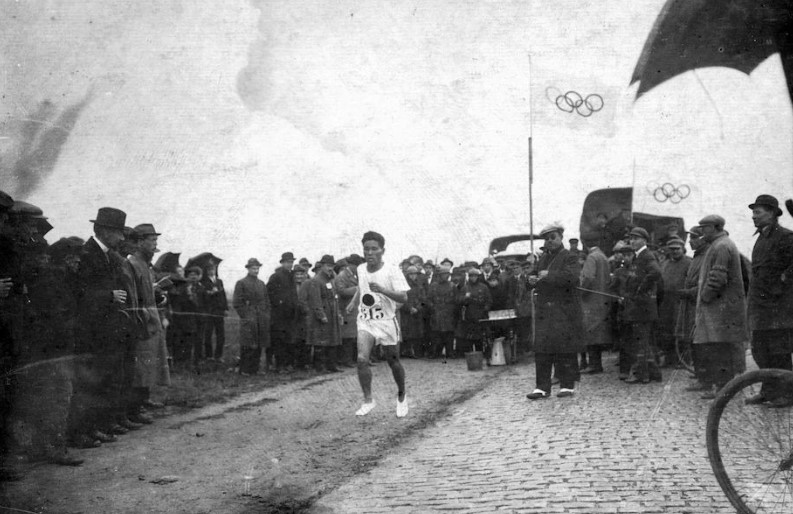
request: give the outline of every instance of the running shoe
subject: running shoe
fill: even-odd
[[[405,395],[402,401],[397,400],[396,413],[397,417],[405,417],[408,413],[408,403]]]
[[[375,407],[376,403],[373,401],[367,403],[363,403],[360,408],[355,412],[356,416],[363,416],[367,414]]]

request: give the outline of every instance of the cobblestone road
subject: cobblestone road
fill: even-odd
[[[534,388],[534,365],[526,364],[484,370],[477,373],[500,373],[489,386],[453,412],[384,459],[375,469],[357,477],[314,504],[313,513],[444,512],[611,513],[733,513],[715,480],[707,459],[704,436],[708,402],[699,398],[699,393],[685,392],[690,376],[683,370],[665,370],[664,382],[645,385],[628,385],[617,380],[614,355],[608,358],[605,374],[584,377],[574,398],[529,401],[524,396]],[[453,366],[465,365],[464,361],[452,361]]]

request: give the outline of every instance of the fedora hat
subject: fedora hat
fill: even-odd
[[[136,236],[142,239],[148,236],[158,236],[162,233],[157,233],[152,224],[144,223],[145,224],[140,224],[134,227],[134,231]]]
[[[747,206],[751,209],[754,209],[758,205],[772,208],[778,218],[780,216],[784,213],[779,207],[779,202],[774,196],[765,194],[761,194],[756,198],[755,202]]]
[[[122,230],[125,228],[126,214],[125,212],[115,208],[109,207],[103,207],[99,209],[95,220],[88,220],[96,225]]]
[[[334,265],[336,264],[334,259],[332,255],[324,254],[318,263],[318,264],[322,265],[325,264]]]
[[[296,260],[293,253],[291,252],[286,252],[284,253],[283,253],[279,262],[282,263],[286,261],[294,261]]]
[[[263,265],[255,258],[250,258],[245,266],[245,268],[249,268],[255,266],[260,267]]]
[[[363,257],[357,254],[351,254],[347,259],[348,264],[358,267],[357,266],[364,263],[365,261]]]

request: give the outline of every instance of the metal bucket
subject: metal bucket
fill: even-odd
[[[483,363],[484,359],[482,351],[473,351],[465,353],[465,356],[468,370],[472,371],[483,370]]]

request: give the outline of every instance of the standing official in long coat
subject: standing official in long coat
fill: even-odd
[[[699,355],[703,357],[703,383],[714,388],[702,398],[710,399],[715,398],[715,392],[736,375],[745,370],[745,359],[744,344],[747,340],[745,295],[741,269],[741,257],[735,245],[729,238],[724,230],[725,219],[717,215],[708,215],[699,222],[704,237],[710,244],[700,269],[693,341]]]
[[[240,318],[240,358],[239,373],[245,375],[258,374],[262,351],[270,347],[270,325],[271,307],[266,286],[258,277],[261,264],[256,258],[251,258],[245,266],[248,271],[248,275],[236,283],[232,303]]]
[[[325,254],[319,262],[320,268],[316,275],[308,282],[307,291],[308,313],[308,323],[307,344],[313,346],[315,351],[315,368],[319,371],[323,362],[326,370],[333,372],[339,372],[337,365],[338,358],[337,353],[341,343],[341,314],[339,310],[337,291],[333,283],[335,262],[332,256]]]
[[[678,291],[684,287],[685,278],[692,259],[684,254],[684,241],[676,236],[668,240],[666,244],[667,250],[667,258],[661,265],[663,288],[663,294],[659,307],[659,319],[656,325],[656,342],[664,357],[664,365],[669,366],[678,362],[674,336],[680,301]]]
[[[758,237],[753,250],[751,262],[752,270],[748,298],[748,312],[753,358],[760,368],[793,369],[791,354],[793,350],[793,279],[793,231],[779,225],[779,217],[782,213],[776,198],[770,195],[759,195],[754,203],[749,205]],[[770,402],[776,406],[793,405],[793,400],[787,396],[783,390],[767,385],[751,403]]]
[[[142,322],[140,334],[133,343],[132,353],[134,361],[132,367],[132,392],[128,409],[129,419],[134,422],[150,422],[149,418],[141,414],[141,410],[147,402],[151,405],[150,390],[156,385],[170,385],[170,377],[167,359],[167,349],[164,344],[163,331],[154,291],[154,276],[151,266],[152,259],[157,250],[157,241],[159,235],[151,224],[142,224],[134,227],[134,236],[138,241],[137,248],[128,258],[134,272],[135,288],[137,293],[138,315]]]
[[[641,384],[654,380],[662,380],[662,374],[656,363],[656,352],[652,342],[653,324],[658,319],[657,292],[661,278],[661,270],[657,258],[646,246],[650,236],[644,228],[636,227],[630,231],[630,245],[635,252],[635,256],[628,271],[623,314],[623,319],[629,323],[628,351],[632,361],[631,371],[625,382]]]
[[[430,311],[430,323],[433,345],[430,356],[437,359],[443,351],[446,358],[452,357],[456,320],[455,315],[457,307],[456,302],[456,288],[450,280],[450,268],[443,264],[435,274],[436,280],[430,285],[428,297],[428,307]]]
[[[548,398],[551,391],[552,373],[555,366],[560,383],[559,397],[568,397],[573,395],[578,369],[577,354],[584,349],[581,305],[578,289],[580,270],[577,257],[563,247],[563,228],[558,225],[548,225],[539,234],[545,241],[545,251],[538,262],[536,275],[529,276],[529,285],[533,288],[536,295],[536,311],[535,322],[536,338],[535,345],[536,389],[526,397],[533,400]]]
[[[588,355],[588,366],[580,372],[590,374],[603,373],[602,358],[602,351],[611,345],[611,331],[610,318],[612,299],[596,292],[608,293],[610,284],[610,267],[606,256],[599,247],[593,246],[588,253],[581,272],[581,287],[590,291],[581,291],[581,305],[582,303],[584,337]]]
[[[280,266],[270,277],[267,284],[267,288],[272,308],[270,330],[271,342],[275,364],[277,370],[291,370],[296,364],[296,350],[295,339],[298,316],[298,298],[292,270],[295,259],[292,252],[284,252],[280,260]]]

